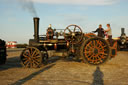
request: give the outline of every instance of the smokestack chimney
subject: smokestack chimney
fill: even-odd
[[[37,17],[35,17],[33,18],[34,22],[34,39],[37,41],[35,42],[39,42],[39,20],[41,20]]]
[[[125,28],[121,28],[121,35],[125,34]]]

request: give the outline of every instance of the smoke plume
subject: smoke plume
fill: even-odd
[[[22,5],[22,8],[30,13],[32,13],[30,14],[34,17],[37,17],[37,13],[35,8],[34,5],[33,1],[31,0],[19,0],[21,5]]]

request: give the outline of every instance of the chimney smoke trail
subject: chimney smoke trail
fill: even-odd
[[[20,3],[23,9],[29,12],[29,14],[30,12],[33,17],[37,17],[37,13],[35,7],[34,6],[34,2],[31,0],[20,0],[21,3]]]

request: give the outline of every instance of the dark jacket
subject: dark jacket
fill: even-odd
[[[104,33],[104,29],[102,28],[97,28],[96,31],[92,31],[95,33],[98,32],[98,36],[104,38],[105,37]]]

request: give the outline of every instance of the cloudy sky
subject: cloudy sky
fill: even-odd
[[[126,32],[128,36],[128,10],[127,12],[128,6],[128,0],[0,0],[0,38],[5,40],[8,41],[18,41],[18,43],[28,43],[29,38],[33,38],[33,17],[37,16],[40,17],[40,34],[45,34],[46,29],[50,23],[51,25],[52,23],[53,28],[60,29],[65,29],[66,27],[67,26],[71,24],[76,24],[80,26],[83,30],[85,32],[90,32],[94,30],[98,27],[99,24],[102,24],[104,29],[106,29],[106,24],[109,23],[111,24],[113,35],[113,37],[117,37],[120,36],[120,29],[123,28],[121,27],[126,28]]]

